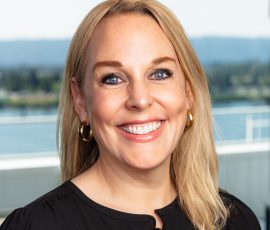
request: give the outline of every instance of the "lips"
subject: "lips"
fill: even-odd
[[[144,121],[146,122],[138,121],[130,122],[130,123],[118,126],[119,129],[118,129],[121,135],[126,138],[130,141],[135,142],[145,143],[153,141],[159,137],[162,131],[165,121],[163,120],[158,120],[152,121],[154,120],[150,121]]]
[[[156,122],[151,122],[144,124],[132,124],[128,125],[120,126],[120,128],[127,132],[131,134],[140,135],[147,134],[152,132],[158,129],[161,125],[161,121],[154,121]]]

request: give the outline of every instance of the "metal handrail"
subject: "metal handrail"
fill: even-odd
[[[219,115],[236,114],[253,114],[266,113],[270,113],[270,106],[266,106],[267,105],[263,106],[256,106],[256,110],[253,109],[255,108],[250,106],[240,107],[234,107],[218,108],[214,108],[213,110],[213,114],[215,115]]]
[[[256,118],[253,116],[260,114],[269,113],[270,115],[270,107],[268,106],[256,106],[256,110],[254,110],[254,107],[247,106],[245,107],[237,107],[217,108],[213,109],[213,114],[217,116],[222,116],[222,115],[226,116],[235,115],[239,115],[243,114],[245,117],[245,138],[241,140],[247,142],[245,143],[250,143],[256,141],[262,141],[263,139],[261,135],[263,127],[264,128],[270,127],[270,119],[260,118]],[[259,130],[258,131],[258,137],[256,138],[254,134],[255,129]],[[227,142],[229,141],[224,141]]]

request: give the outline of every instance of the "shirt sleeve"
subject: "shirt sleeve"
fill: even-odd
[[[31,230],[30,221],[31,215],[28,209],[24,208],[20,208],[15,210],[10,214],[9,214],[0,227],[0,230],[16,230],[20,229],[21,230]]]
[[[227,194],[223,197],[225,197],[225,203],[229,208],[229,215],[227,223],[227,228],[224,229],[234,229],[238,230],[242,229],[249,230],[261,230],[261,228],[258,220],[256,216],[250,208],[240,200],[237,198],[229,194]]]

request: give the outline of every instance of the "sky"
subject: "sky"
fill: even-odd
[[[215,36],[238,37],[265,37],[270,38],[270,0],[175,0],[159,0],[164,4],[170,8],[175,13],[190,37]],[[71,38],[77,27],[84,17],[100,0],[5,0],[0,0],[0,40],[29,39],[60,39]]]

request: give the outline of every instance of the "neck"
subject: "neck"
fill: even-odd
[[[122,209],[123,211],[127,211],[135,213],[145,213],[152,214],[154,209],[162,208],[174,200],[176,196],[176,192],[171,179],[170,172],[170,159],[169,159],[161,165],[151,169],[146,169],[144,170],[131,168],[118,162],[109,162],[101,157],[89,171],[89,174],[95,177],[98,184],[99,184],[100,188],[106,196],[102,196],[103,204],[108,205],[113,208]]]

